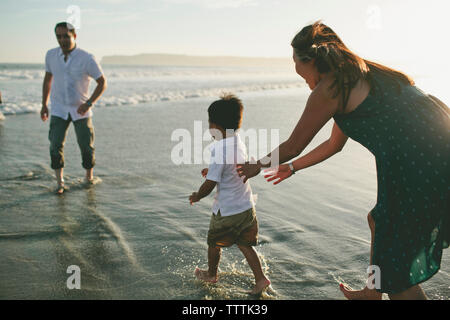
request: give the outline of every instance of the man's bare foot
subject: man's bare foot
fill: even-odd
[[[93,168],[89,169],[86,169],[86,173],[85,178],[86,183],[91,184],[93,184],[94,178],[93,172]]]
[[[351,290],[347,288],[341,283],[340,285],[340,289],[341,291],[347,299],[352,300],[381,300],[382,298],[382,293],[378,292],[374,289],[368,289],[366,286],[364,289],[360,290]]]
[[[218,281],[217,274],[214,278],[214,276],[210,276],[207,270],[202,270],[197,267],[194,272],[194,273],[197,278],[198,279],[206,282],[215,283]]]
[[[57,188],[56,189],[55,193],[59,195],[63,194],[65,190],[65,188],[64,184],[58,184]]]
[[[253,295],[258,295],[260,294],[268,288],[271,284],[270,280],[266,278],[264,278],[255,283],[253,290],[249,293]]]

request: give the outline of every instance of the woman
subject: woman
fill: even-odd
[[[306,155],[289,164],[281,165],[265,177],[277,184],[299,170],[316,164],[328,158],[341,150],[349,137],[364,145],[376,157],[378,188],[377,204],[367,216],[372,235],[370,264],[380,267],[381,289],[371,289],[367,287],[359,291],[350,291],[341,284],[341,290],[348,299],[380,299],[383,292],[389,294],[390,299],[427,299],[418,283],[428,280],[439,270],[443,248],[448,248],[450,237],[450,225],[448,201],[449,177],[448,160],[450,156],[450,115],[447,107],[436,98],[428,96],[414,86],[413,80],[403,73],[361,58],[349,50],[334,31],[319,21],[302,29],[293,39],[292,44],[296,72],[304,78],[312,91],[302,115],[290,137],[269,155],[253,164],[248,163],[238,166],[239,176],[245,176],[244,181],[260,173],[261,167],[271,167],[271,154],[278,155],[279,163],[284,163],[299,155],[323,126],[333,117],[335,121],[330,138]]]

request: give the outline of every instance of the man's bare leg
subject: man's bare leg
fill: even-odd
[[[93,181],[94,176],[93,175],[93,168],[89,169],[86,169],[86,182],[88,183],[92,183]]]
[[[63,172],[63,168],[58,168],[60,169],[55,169],[55,174],[57,181],[58,186],[56,192],[58,194],[62,194],[64,191],[64,183]]]

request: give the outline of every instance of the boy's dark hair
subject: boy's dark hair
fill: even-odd
[[[221,99],[214,102],[210,105],[208,109],[209,121],[225,129],[231,129],[236,130],[240,128],[242,120],[243,108],[243,104],[239,98],[232,94],[224,94]]]
[[[67,22],[59,22],[61,23],[57,23],[54,30],[56,34],[56,30],[59,26],[60,27],[68,29],[69,32],[75,33],[75,27],[71,24]]]

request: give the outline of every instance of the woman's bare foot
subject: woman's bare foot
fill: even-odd
[[[374,289],[368,289],[366,286],[364,289],[360,290],[351,290],[347,288],[341,283],[340,285],[340,289],[346,298],[350,300],[381,300],[382,298],[382,293],[378,292]]]
[[[260,294],[268,288],[271,284],[270,280],[266,278],[264,278],[256,282],[254,287],[250,294],[254,295],[258,295]]]
[[[202,270],[197,267],[194,272],[194,273],[197,278],[198,279],[206,282],[215,283],[219,280],[218,279],[217,275],[215,276],[210,276],[208,271],[206,270]]]

